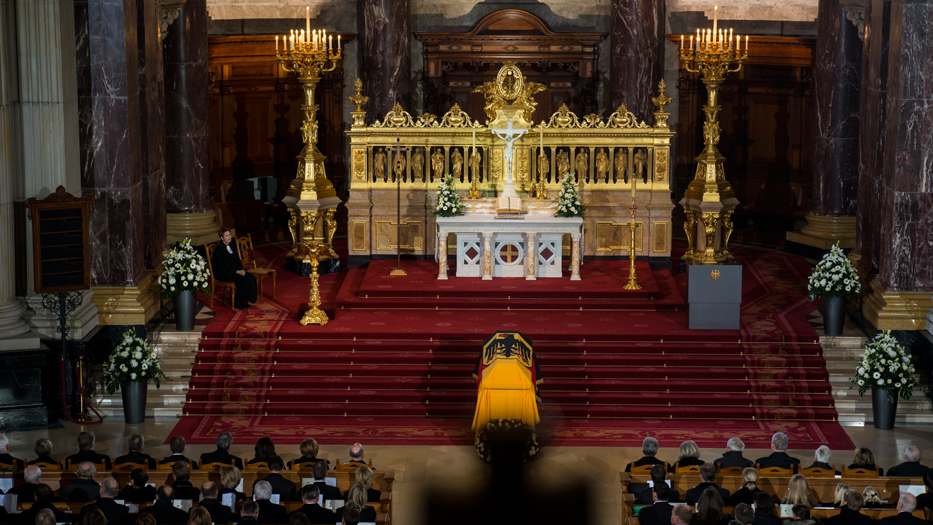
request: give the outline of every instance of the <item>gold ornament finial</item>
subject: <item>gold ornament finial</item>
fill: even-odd
[[[362,106],[368,103],[369,97],[363,96],[362,93],[362,83],[361,79],[357,78],[354,84],[356,93],[354,96],[348,97],[349,101],[356,106],[356,112],[362,112]]]
[[[659,95],[651,99],[653,104],[658,107],[658,111],[654,112],[655,118],[655,126],[661,128],[668,128],[668,120],[670,113],[665,110],[665,107],[672,102],[672,98],[667,96],[666,95],[666,83],[662,78],[658,85]]]

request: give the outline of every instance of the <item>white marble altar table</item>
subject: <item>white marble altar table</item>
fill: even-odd
[[[534,280],[538,277],[561,277],[562,240],[563,234],[570,234],[572,240],[571,261],[571,280],[580,280],[580,262],[583,219],[579,217],[559,218],[544,214],[525,215],[522,219],[497,219],[491,214],[470,213],[462,216],[452,217],[440,217],[436,219],[439,270],[438,279],[447,280],[447,234],[454,233],[457,237],[457,276],[480,277],[485,281],[497,277],[523,277],[527,280]]]

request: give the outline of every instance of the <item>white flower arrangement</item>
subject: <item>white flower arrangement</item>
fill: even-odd
[[[808,282],[808,296],[811,301],[818,297],[830,297],[837,296],[852,300],[856,299],[861,289],[859,278],[851,262],[836,243],[831,249],[814,268]]]
[[[871,389],[880,389],[885,391],[889,400],[893,401],[898,396],[905,400],[910,399],[917,382],[914,376],[916,371],[911,359],[904,349],[891,334],[889,330],[884,330],[867,342],[854,378],[850,379],[852,386],[857,386],[860,395]]]
[[[190,290],[207,292],[209,288],[208,280],[210,273],[207,262],[191,244],[190,239],[185,239],[170,250],[163,262],[163,273],[158,279],[162,297],[166,299],[177,297],[182,291]]]
[[[582,217],[586,206],[581,203],[577,184],[575,181],[575,175],[571,173],[566,173],[561,181],[561,186],[558,198],[557,210],[554,217]]]
[[[447,173],[440,183],[435,207],[433,214],[438,216],[447,217],[462,215],[464,214],[463,206],[460,201],[460,196],[454,188],[453,176]]]
[[[166,377],[161,370],[160,361],[145,339],[137,337],[134,329],[130,329],[123,334],[123,339],[113,350],[109,358],[104,364],[104,381],[108,393],[114,393],[125,384],[133,381],[143,383],[154,381],[158,389]]]

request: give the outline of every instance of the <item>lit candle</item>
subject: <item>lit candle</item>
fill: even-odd
[[[715,34],[717,29],[718,21],[718,6],[714,6],[714,11],[713,30],[714,36]]]
[[[539,155],[543,154],[543,132],[544,122],[542,121],[540,128],[540,140]]]
[[[700,35],[700,31],[701,30],[697,29],[696,39],[697,45],[697,50],[699,50],[701,40]]]
[[[746,44],[745,49],[746,55],[748,52],[748,35],[746,35]]]
[[[339,54],[341,47],[341,35],[338,35],[338,54]]]
[[[472,138],[471,157],[473,153],[475,153],[476,146],[475,145],[475,135],[476,135],[475,131],[475,127],[473,128],[472,129]]]
[[[278,52],[278,36],[276,34],[275,48],[277,54]]]
[[[691,34],[690,47],[690,51],[692,52],[694,48],[693,49],[694,41],[693,37]]]
[[[329,50],[332,54],[333,52],[333,39],[332,34],[329,38],[328,44]]]
[[[294,51],[294,35],[295,34],[291,35],[289,44],[290,50],[290,51]]]
[[[684,35],[681,35],[681,41],[680,50],[683,51],[684,47]]]
[[[636,178],[634,173],[632,173],[631,176],[632,187],[631,188],[631,195],[633,199],[633,201],[636,197]]]
[[[306,30],[307,34],[311,35],[310,22],[310,6],[306,7]]]

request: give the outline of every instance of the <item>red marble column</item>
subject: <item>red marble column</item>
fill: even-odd
[[[661,16],[663,0],[613,0],[612,7],[610,52],[611,90],[611,109],[613,110],[623,103],[638,118],[652,124],[655,109],[650,100],[661,77],[659,57],[660,49]]]
[[[383,117],[397,103],[401,104],[406,110],[411,111],[411,53],[410,0],[358,0],[358,11],[360,19],[360,73],[364,92],[370,97],[366,112],[369,118]]]

